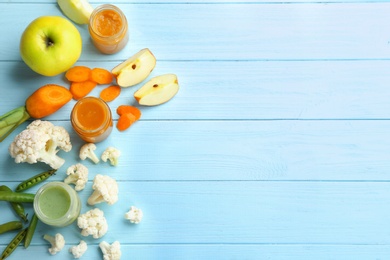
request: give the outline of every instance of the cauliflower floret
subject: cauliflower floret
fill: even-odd
[[[88,199],[87,202],[90,205],[94,205],[100,203],[105,202],[111,205],[117,202],[118,198],[118,186],[116,180],[106,175],[97,174],[94,179],[93,185],[92,187],[94,191]]]
[[[71,252],[74,258],[79,258],[86,252],[88,247],[86,242],[83,240],[81,240],[79,244],[75,246],[72,246],[69,250],[70,254]]]
[[[94,151],[95,151],[97,147],[96,146],[94,143],[86,143],[88,144],[84,144],[80,149],[80,151],[79,156],[81,160],[85,160],[88,158],[94,162],[96,165],[99,161],[99,159],[96,155]]]
[[[136,224],[140,223],[143,217],[143,213],[141,209],[136,208],[135,206],[131,206],[129,211],[126,213],[125,214],[125,218],[129,220],[132,223]]]
[[[69,176],[63,180],[67,184],[75,184],[75,190],[78,191],[83,190],[88,180],[88,168],[82,164],[78,163],[78,164],[73,165],[68,168],[66,174]]]
[[[103,153],[101,157],[101,158],[104,162],[108,162],[106,161],[109,160],[111,165],[113,166],[117,166],[118,160],[121,154],[120,150],[114,147],[108,147]]]
[[[52,247],[48,249],[49,253],[52,255],[54,255],[63,249],[65,242],[64,237],[59,233],[57,233],[54,237],[49,235],[45,234],[43,238],[49,242],[50,242]]]
[[[103,254],[103,259],[106,260],[120,260],[121,256],[120,243],[117,241],[113,242],[111,245],[105,241],[102,241],[99,245],[100,248]]]
[[[24,130],[16,136],[14,140],[9,147],[9,152],[12,158],[14,158],[16,163],[26,162],[31,164],[39,162],[44,162],[54,169],[58,169],[64,164],[65,160],[59,157],[56,153],[61,150],[68,152],[72,149],[69,134],[62,126],[55,126],[51,123],[47,121],[35,120]]]
[[[105,235],[108,230],[108,225],[106,220],[104,216],[104,212],[98,208],[97,208],[90,210],[83,214],[78,217],[77,224],[80,229],[82,229],[81,234],[84,236],[92,235],[95,239],[99,238]]]

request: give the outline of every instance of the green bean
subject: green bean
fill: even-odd
[[[36,227],[38,222],[38,218],[35,213],[34,213],[32,217],[31,221],[28,228],[27,227],[27,232],[25,238],[24,245],[25,249],[26,247],[27,249],[30,244],[32,239],[35,232]]]
[[[28,189],[42,182],[47,179],[51,176],[55,174],[56,170],[57,169],[51,169],[51,170],[40,173],[24,181],[17,186],[15,190],[16,192],[20,192]]]
[[[20,217],[23,221],[28,222],[27,215],[25,213],[24,207],[21,203],[11,202],[10,203],[11,205],[16,214]],[[12,190],[8,187],[4,185],[0,186],[0,191],[8,191],[12,192]]]
[[[23,225],[21,221],[11,221],[0,225],[0,234],[6,233],[6,232],[18,229],[20,229],[24,226]]]
[[[34,200],[35,194],[27,193],[21,193],[5,191],[0,191],[0,201],[19,202],[19,203],[22,202],[32,203]]]
[[[18,246],[23,240],[25,238],[27,231],[27,229],[23,229],[14,237],[6,248],[5,248],[0,257],[0,260],[3,260],[10,256],[11,254]]]

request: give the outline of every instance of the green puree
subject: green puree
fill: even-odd
[[[61,187],[57,186],[58,187],[51,187],[44,191],[41,195],[39,199],[39,207],[43,214],[52,219],[56,219],[60,218],[66,214],[69,209],[71,201],[68,193]]]

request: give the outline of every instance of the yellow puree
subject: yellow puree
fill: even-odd
[[[95,29],[101,36],[105,36],[105,37],[114,35],[118,33],[122,27],[123,26],[122,21],[119,14],[118,15],[115,11],[109,10],[104,10],[100,12],[95,16],[95,17],[93,25]]]

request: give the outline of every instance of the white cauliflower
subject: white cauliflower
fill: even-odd
[[[90,196],[86,202],[90,205],[94,205],[100,203],[105,202],[110,205],[115,204],[118,200],[118,185],[115,179],[112,178],[106,175],[97,174],[94,179],[92,187],[94,191]]]
[[[101,158],[104,162],[108,162],[106,161],[109,160],[111,165],[113,166],[117,166],[118,162],[118,158],[120,157],[121,153],[121,151],[114,147],[108,147],[103,153],[101,157]]]
[[[49,253],[52,255],[54,255],[61,251],[65,245],[65,241],[63,236],[59,233],[57,233],[54,237],[46,234],[42,237],[49,242],[50,242],[52,247],[48,249]]]
[[[79,156],[81,160],[85,160],[88,158],[94,162],[96,164],[100,161],[98,157],[97,156],[94,151],[95,151],[97,147],[96,146],[94,143],[85,143],[80,149]]]
[[[83,190],[88,180],[88,168],[80,163],[68,167],[66,174],[69,176],[63,180],[67,184],[75,184],[75,190],[78,191]]]
[[[79,258],[86,252],[88,247],[86,242],[83,240],[81,240],[79,244],[75,246],[72,246],[69,250],[70,254],[71,252],[74,258]]]
[[[77,224],[80,229],[82,229],[81,234],[84,236],[92,235],[95,239],[99,238],[103,236],[107,233],[108,229],[108,225],[105,217],[104,216],[104,212],[98,208],[94,208],[94,209],[87,211],[86,213],[82,214],[78,217]]]
[[[64,164],[65,160],[57,155],[58,150],[62,150],[68,152],[72,149],[69,134],[66,129],[60,126],[54,126],[50,121],[35,120],[27,126],[27,128],[17,135],[9,147],[9,152],[12,158],[14,158],[16,163],[26,162],[31,164],[39,162],[44,162],[54,169],[58,169]]]
[[[129,220],[132,223],[136,224],[140,223],[143,217],[143,213],[141,209],[136,208],[135,206],[131,206],[129,211],[126,213],[125,214],[125,218]]]
[[[103,254],[103,259],[106,260],[120,260],[121,256],[120,243],[117,241],[113,242],[111,245],[105,241],[102,241],[99,245],[100,248]]]

